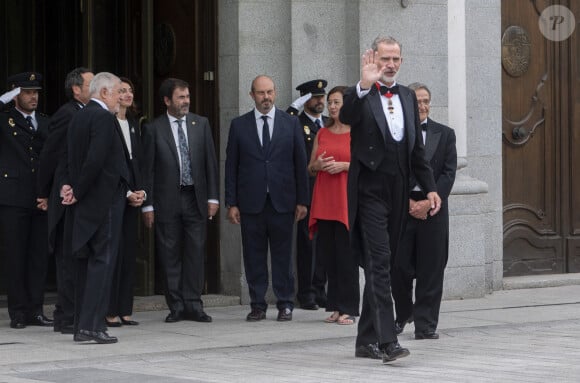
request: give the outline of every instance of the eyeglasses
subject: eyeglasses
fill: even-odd
[[[430,104],[430,100],[418,100],[418,105],[420,105],[429,106]]]

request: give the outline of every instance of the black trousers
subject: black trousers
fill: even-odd
[[[241,214],[241,232],[242,236],[244,265],[251,303],[251,307],[266,311],[268,306],[265,299],[268,286],[269,275],[268,270],[268,248],[270,248],[273,292],[277,298],[277,309],[294,308],[294,281],[292,261],[292,247],[294,216],[294,212],[288,213],[280,213],[275,211],[268,197],[263,211],[257,214]]]
[[[448,225],[448,212],[443,210],[436,215],[424,221],[409,217],[392,270],[392,289],[397,319],[402,321],[414,315],[415,333],[437,330],[440,307],[443,292],[444,270],[447,265],[449,236]],[[413,279],[416,279],[415,294],[415,301],[413,305]]]
[[[126,206],[123,218],[122,231],[120,242],[119,253],[112,282],[108,313],[107,315],[111,317],[118,316],[131,316],[133,311],[133,296],[134,280],[136,263],[138,219],[139,209],[130,206]]]
[[[371,171],[363,167],[359,175],[357,215],[353,230],[357,230],[363,244],[362,259],[365,275],[365,284],[361,316],[358,325],[358,332],[356,342],[356,346],[379,342],[380,346],[397,340],[394,325],[394,316],[393,303],[391,295],[391,278],[390,274],[392,255],[396,254],[398,241],[400,237],[403,224],[403,211],[406,215],[408,208],[408,200],[406,192],[406,184],[409,180],[402,175],[393,175]]]
[[[107,313],[109,303],[111,284],[119,249],[119,243],[121,232],[122,219],[126,203],[126,198],[120,187],[118,194],[109,208],[105,219],[83,249],[76,254],[78,267],[77,275],[78,285],[75,303],[75,309],[78,313],[78,321],[74,324],[77,329],[92,331],[106,331],[104,319]]]
[[[322,256],[317,253],[315,244],[317,240],[310,240],[308,227],[309,213],[305,218],[297,223],[296,244],[296,256],[297,278],[298,285],[297,288],[297,298],[300,303],[308,303],[317,302],[325,304],[326,300],[326,275],[325,262]]]
[[[197,312],[203,310],[203,304],[201,297],[204,288],[205,274],[204,268],[205,260],[205,250],[207,230],[207,222],[197,206],[194,187],[187,187],[182,189],[180,197],[181,213],[172,220],[156,220],[155,227],[156,250],[164,273],[165,294],[166,302],[170,310],[177,313],[190,312]]]
[[[7,295],[9,318],[25,321],[34,316],[43,313],[44,292],[48,257],[48,236],[47,217],[46,213],[36,209],[7,206],[0,206],[0,251],[3,255],[5,263],[5,273],[7,277]]]
[[[71,223],[67,221],[66,214],[60,220],[53,230],[54,240],[53,251],[56,265],[57,289],[58,299],[54,313],[54,320],[56,324],[67,325],[72,325],[74,321],[74,308],[76,275],[76,260],[73,256],[71,251],[70,228],[66,227]]]
[[[326,311],[338,311],[342,314],[347,314],[355,316],[359,315],[360,294],[359,279],[359,270],[358,261],[353,254],[350,247],[349,233],[345,225],[339,221],[319,220],[317,222],[318,229],[317,246],[317,256],[321,255],[325,260],[328,279],[328,286]]]

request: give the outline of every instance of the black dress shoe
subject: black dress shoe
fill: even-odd
[[[67,325],[62,325],[60,329],[60,333],[63,334],[74,334],[74,326],[71,324],[65,324]]]
[[[291,321],[292,319],[292,311],[288,308],[283,308],[285,309],[280,309],[277,317],[277,321]]]
[[[165,319],[165,322],[168,323],[173,323],[181,321],[182,317],[180,313],[174,312],[170,312]]]
[[[266,319],[266,312],[262,310],[254,308],[255,309],[252,309],[250,313],[247,315],[246,320],[251,322],[260,321]]]
[[[387,363],[395,360],[401,358],[408,356],[410,353],[408,349],[404,348],[397,342],[388,343],[383,349],[382,358],[383,363]]]
[[[184,314],[185,319],[193,321],[205,323],[209,323],[212,322],[212,317],[208,315],[203,311],[194,311],[192,312],[188,312]]]
[[[28,321],[28,325],[39,326],[52,326],[54,325],[54,321],[48,318],[42,314],[37,314],[29,319]]]
[[[121,323],[124,325],[134,326],[139,325],[139,322],[132,320],[127,320],[121,317]]]
[[[318,310],[319,308],[319,307],[316,303],[311,301],[312,302],[309,302],[301,303],[300,308],[306,310]]]
[[[23,320],[19,319],[12,319],[10,322],[10,327],[14,329],[22,329],[26,327],[26,323]]]
[[[356,347],[355,352],[355,357],[363,358],[378,359],[382,359],[382,353],[377,343],[371,343],[373,344],[361,345]]]
[[[109,321],[106,319],[105,318],[105,323],[107,327],[121,327],[122,325],[122,323],[118,321]]]
[[[114,336],[110,336],[104,331],[95,331],[83,330],[81,329],[74,337],[74,341],[94,341],[99,344],[106,344],[117,343],[118,339]]]
[[[415,333],[415,338],[416,340],[429,339],[439,339],[439,334],[434,331],[427,331],[423,332]]]
[[[412,323],[414,319],[412,315],[411,317],[406,320],[402,321],[395,320],[395,332],[398,336],[399,335],[403,332],[405,325],[408,324]]]

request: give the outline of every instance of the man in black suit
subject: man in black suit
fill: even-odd
[[[355,356],[359,357],[382,358],[384,363],[409,355],[409,351],[399,345],[396,334],[391,293],[390,271],[392,259],[397,253],[397,245],[403,229],[405,216],[408,210],[408,196],[409,178],[412,171],[429,201],[432,216],[440,209],[441,201],[437,193],[431,170],[425,159],[415,95],[409,88],[394,84],[402,61],[400,44],[392,37],[378,37],[362,57],[361,81],[346,93],[340,116],[342,122],[351,125],[351,160],[348,183],[349,217],[353,250],[358,254],[365,273],[365,283],[362,311],[358,327]]]
[[[430,109],[431,93],[426,85],[418,83],[409,84],[410,89],[414,90],[417,98],[426,158],[430,163],[436,183],[437,190],[442,200],[441,212],[434,216],[429,216],[430,203],[413,177],[410,187],[409,200],[409,214],[406,228],[400,242],[400,248],[395,257],[392,272],[392,289],[396,315],[396,332],[401,333],[405,325],[415,319],[415,339],[439,339],[436,332],[443,289],[444,270],[448,260],[449,232],[449,217],[447,200],[454,183],[457,164],[456,138],[453,130],[428,118]],[[415,295],[415,302],[413,306],[413,278],[416,278]]]
[[[305,218],[297,223],[296,244],[296,255],[298,287],[297,298],[302,309],[311,310],[317,310],[319,306],[326,307],[326,273],[324,260],[320,258],[314,248],[314,241],[310,240],[308,227],[309,213]],[[305,82],[296,87],[300,94],[300,98],[293,102],[286,112],[296,116],[301,105],[305,107],[298,117],[303,129],[304,142],[308,162],[310,158],[315,136],[327,121],[329,117],[322,115],[326,102],[325,98],[327,81],[322,79],[318,79]],[[309,207],[316,177],[309,175]]]
[[[228,218],[231,223],[241,225],[244,265],[251,301],[251,311],[245,318],[249,321],[265,320],[267,307],[265,297],[268,286],[268,247],[270,247],[273,291],[277,298],[278,321],[291,321],[294,304],[294,282],[291,252],[292,248],[293,224],[306,216],[308,203],[307,164],[302,135],[298,119],[273,107],[277,92],[273,81],[269,76],[261,75],[253,79],[250,94],[256,105],[253,110],[232,120],[226,149],[225,182],[226,204],[228,208]]]
[[[54,313],[54,331],[69,334],[73,332],[74,310],[75,261],[71,254],[69,246],[65,246],[65,212],[66,206],[61,203],[60,190],[62,185],[69,183],[64,179],[66,175],[67,149],[67,133],[70,122],[75,113],[90,101],[89,85],[94,75],[89,69],[80,66],[68,73],[65,80],[65,93],[69,101],[60,107],[51,118],[48,130],[48,137],[41,153],[38,173],[37,194],[45,208],[48,208],[48,236],[49,252],[54,254],[56,265],[58,299]],[[66,242],[70,246],[70,236]]]
[[[104,319],[107,311],[112,277],[118,253],[122,220],[126,199],[134,206],[140,206],[143,201],[142,196],[133,193],[128,189],[129,175],[129,158],[123,143],[122,135],[114,114],[118,111],[121,85],[120,79],[111,73],[101,72],[94,76],[89,88],[91,99],[88,104],[73,116],[67,134],[68,179],[70,183],[61,187],[62,203],[72,207],[72,238],[71,251],[77,258],[79,275],[77,289],[77,297],[82,296],[82,301],[75,300],[75,310],[79,313],[74,341],[95,341],[102,344],[117,343],[117,338],[107,334]]]
[[[162,265],[165,279],[165,296],[170,312],[164,321],[171,323],[185,319],[200,322],[211,322],[212,318],[204,312],[203,303],[201,297],[204,285],[204,268],[208,219],[212,220],[219,207],[219,184],[217,163],[211,129],[207,118],[189,112],[190,96],[188,83],[180,79],[168,78],[160,85],[160,95],[168,111],[144,127],[143,149],[144,153],[144,187],[148,197],[143,212],[144,224],[150,228],[155,224],[156,252]]]
[[[40,153],[47,136],[49,118],[37,111],[39,91],[41,87],[42,76],[35,72],[26,72],[9,77],[7,82],[10,89],[20,88],[20,92],[14,92],[14,106],[0,115],[0,253],[4,256],[7,279],[7,291],[8,309],[12,328],[21,329],[29,325],[50,326],[54,323],[43,315],[44,291],[48,257],[46,244],[47,232],[47,217],[36,197],[37,171]]]

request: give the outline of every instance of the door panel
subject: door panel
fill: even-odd
[[[575,53],[570,50],[572,39],[557,43],[545,38],[539,30],[538,19],[542,10],[551,5],[552,1],[515,0],[502,2],[502,50],[503,166],[504,242],[504,276],[517,275],[567,272],[570,268],[574,247],[580,247],[575,238],[580,233],[580,218],[578,214],[580,184],[570,165],[572,159],[579,156],[570,138],[579,133],[569,117],[570,104],[569,69]],[[575,111],[578,106],[571,105]]]

